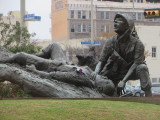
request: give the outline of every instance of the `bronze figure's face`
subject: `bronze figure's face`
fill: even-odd
[[[116,33],[118,34],[122,34],[128,29],[128,25],[126,24],[128,24],[123,18],[119,17],[115,19],[114,22],[114,28]]]
[[[115,87],[112,81],[107,78],[103,76],[98,75],[97,74],[96,79],[95,85],[97,89],[100,93],[103,93],[107,95],[113,95],[115,88]]]

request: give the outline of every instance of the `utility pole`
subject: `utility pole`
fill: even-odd
[[[20,17],[21,15],[20,24],[21,28],[24,28],[25,26],[25,22],[24,18],[25,12],[25,0],[20,0]],[[24,37],[23,39],[22,35],[21,33],[20,38],[22,45],[24,42]]]
[[[24,14],[25,16],[25,0],[20,0],[20,10],[21,22],[20,23],[21,27],[25,27]]]
[[[133,6],[133,13],[132,17],[134,17],[135,13],[135,8],[134,4],[135,0],[132,0]]]
[[[91,45],[95,44],[94,43],[94,39],[93,34],[94,36],[94,31],[93,26],[94,28],[93,17],[93,12],[94,14],[93,9],[93,0],[91,0]]]

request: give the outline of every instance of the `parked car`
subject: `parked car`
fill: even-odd
[[[160,97],[160,83],[152,83],[152,96],[155,97]]]
[[[126,85],[124,89],[124,90],[126,94],[131,93],[132,93],[132,96],[137,97],[144,96],[144,92],[142,91],[140,86],[136,86]]]
[[[127,93],[132,92],[131,87],[130,85],[126,85],[124,89],[125,93]]]
[[[151,87],[152,92],[152,96],[155,97],[160,97],[160,83],[152,83],[152,89]],[[135,86],[132,90],[133,96],[137,97],[141,97],[146,95],[145,94],[143,90],[142,91],[140,85]]]
[[[145,91],[141,90],[141,86],[139,85],[132,87],[132,90],[133,96],[137,97],[141,97],[144,96],[144,92]]]

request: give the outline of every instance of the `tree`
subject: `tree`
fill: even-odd
[[[35,33],[30,34],[27,29],[27,27],[21,27],[19,21],[15,21],[17,22],[14,24],[11,22],[11,18],[12,12],[9,12],[8,17],[7,15],[8,22],[4,22],[2,18],[0,21],[0,45],[6,48],[12,52],[17,53],[15,52],[20,52],[35,53],[40,51],[41,47],[38,46],[33,43],[30,43],[30,39],[36,35]]]

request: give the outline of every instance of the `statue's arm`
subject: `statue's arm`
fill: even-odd
[[[40,77],[47,78],[51,78],[49,73],[42,71],[37,70],[34,65],[29,66],[27,65],[26,64],[26,69],[36,74],[40,75]]]
[[[113,39],[112,38],[108,40],[107,40],[103,47],[99,61],[97,65],[96,66],[95,70],[91,75],[91,77],[94,81],[96,76],[96,75],[100,73],[103,69],[105,65],[107,62],[107,61],[111,54],[113,50]]]
[[[101,61],[99,61],[95,69],[95,73],[98,74],[100,73],[103,68],[105,64],[105,62]]]

